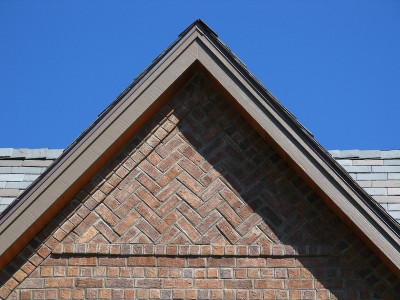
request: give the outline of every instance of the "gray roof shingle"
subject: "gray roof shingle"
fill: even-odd
[[[0,148],[0,213],[4,211],[8,205],[12,203],[22,192],[52,164],[54,160],[60,156],[64,149],[49,149],[45,148],[39,149],[24,149]]]
[[[334,150],[329,152],[333,157],[357,182],[368,193],[395,219],[400,223],[400,150],[387,150],[383,151],[379,150]]]

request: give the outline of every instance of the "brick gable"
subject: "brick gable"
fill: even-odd
[[[395,291],[400,290],[396,278],[369,250],[328,208],[201,74],[198,74],[169,101],[155,117],[124,147],[26,248],[2,274],[4,285],[0,293],[10,298],[87,299],[107,298],[158,299],[294,299],[395,299],[399,296]]]

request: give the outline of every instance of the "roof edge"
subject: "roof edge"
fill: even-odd
[[[360,150],[354,149],[356,150],[329,150],[328,152],[336,159],[343,159],[347,158],[354,159],[396,159],[400,158],[400,150],[395,149],[393,150]]]

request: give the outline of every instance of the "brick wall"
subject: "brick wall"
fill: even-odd
[[[324,204],[281,158],[240,116],[207,80],[198,74],[102,169],[17,257],[0,275],[1,282],[0,297],[11,299],[116,299],[120,298],[131,299],[399,299],[400,282],[381,262]]]

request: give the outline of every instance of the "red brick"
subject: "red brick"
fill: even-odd
[[[88,288],[89,287],[102,287],[103,279],[97,278],[99,279],[93,278],[77,278],[75,282],[76,287]]]
[[[248,296],[248,291],[244,291],[238,290],[236,293],[236,299],[241,300],[245,300],[249,299]]]
[[[77,277],[79,273],[79,267],[68,267],[67,271],[67,275],[70,277]]]
[[[170,166],[179,160],[182,156],[179,152],[175,151],[175,152],[170,153],[170,155],[163,160],[158,164],[158,167],[163,171],[165,171],[170,168]]]
[[[205,267],[206,265],[206,258],[188,258],[188,266],[191,267]]]
[[[237,210],[243,206],[243,201],[238,197],[230,190],[228,188],[224,188],[224,189],[220,191],[221,196],[228,202],[233,209]]]
[[[175,222],[181,215],[175,211],[173,211],[167,215],[164,219],[159,222],[155,227],[159,232],[163,233],[171,224],[175,223]]]
[[[240,267],[265,267],[266,261],[266,259],[264,258],[260,258],[253,257],[249,258],[238,258],[237,261],[237,265]]]
[[[77,243],[86,243],[88,242],[93,238],[99,233],[97,229],[96,229],[92,226],[90,227],[89,227],[87,231],[76,240]]]
[[[223,282],[225,281],[218,279],[195,279],[195,286],[196,288],[207,289],[211,289],[222,288],[223,286]]]
[[[45,286],[46,288],[51,287],[59,288],[62,287],[66,287],[73,288],[73,278],[47,278],[45,281]]]
[[[226,220],[221,220],[217,225],[218,227],[221,231],[233,245],[235,243],[240,239],[240,236],[232,227]]]
[[[212,257],[208,259],[208,266],[211,267],[235,267],[235,258],[227,257],[216,258]]]
[[[54,289],[47,289],[46,292],[46,296],[45,294],[46,299],[57,299],[58,290]],[[74,297],[74,294],[73,296],[74,298],[78,298],[79,300],[79,297]]]
[[[202,203],[201,199],[198,197],[188,189],[186,187],[182,187],[177,193],[179,197],[180,197],[185,201],[192,207],[195,208],[199,207]]]
[[[150,208],[155,209],[159,207],[160,205],[159,201],[149,192],[145,189],[144,188],[140,188],[136,191],[136,195],[147,204]]]
[[[214,209],[222,202],[222,198],[218,195],[213,196],[210,200],[206,202],[197,210],[200,215],[204,217],[207,215]]]
[[[293,258],[268,258],[267,261],[267,265],[270,267],[294,267],[295,265],[295,259]]]
[[[69,260],[69,265],[72,266],[95,266],[97,263],[97,258],[95,257],[71,257]]]
[[[304,289],[313,288],[313,280],[311,279],[290,279],[286,281],[287,285],[288,288],[293,289]]]
[[[258,214],[252,214],[248,219],[243,222],[238,226],[236,228],[239,233],[243,235],[244,234],[245,234],[251,230],[253,228],[260,222],[261,218]]]
[[[144,220],[140,220],[137,224],[137,228],[138,228],[154,241],[158,239],[160,236],[159,232],[152,226]]]
[[[114,229],[118,234],[122,234],[125,231],[130,227],[132,226],[135,221],[139,218],[139,216],[135,211],[131,211],[130,213],[123,218],[119,224],[114,227]]]
[[[59,294],[59,299],[71,299],[72,290],[68,289],[60,289]]]
[[[278,279],[269,279],[263,280],[265,279],[261,279],[259,280],[255,280],[255,288],[259,289],[274,288],[283,288],[284,286],[284,280]]]
[[[193,209],[187,204],[188,203],[183,202],[179,205],[178,210],[193,224],[198,224],[202,219],[202,217]]]
[[[181,187],[181,184],[177,181],[173,180],[175,181],[173,181],[163,188],[164,189],[157,194],[157,199],[162,202],[166,201],[170,196],[174,194],[179,187]]]
[[[143,160],[139,165],[140,168],[149,175],[152,179],[156,180],[161,174],[155,167],[146,160]]]
[[[199,232],[203,234],[207,231],[209,230],[210,226],[212,226],[217,220],[221,218],[221,216],[219,212],[214,210],[213,212],[212,212],[206,217],[200,222],[202,223],[197,224],[196,228]]]
[[[8,289],[12,290],[19,284],[18,281],[17,282],[14,278],[10,278],[5,284],[5,285]]]
[[[102,234],[108,241],[112,243],[117,240],[119,236],[105,223],[103,221],[99,221],[95,226],[97,230],[99,230]]]
[[[165,186],[170,183],[173,179],[175,179],[182,170],[179,166],[175,165],[174,165],[157,180],[157,183],[164,187]]]
[[[28,274],[30,274],[35,268],[36,267],[29,262],[26,262],[21,268],[22,270]]]
[[[161,288],[162,284],[161,286],[162,282],[161,279],[136,279],[136,286],[134,287],[145,288]]]
[[[218,179],[211,184],[207,187],[201,195],[201,200],[202,198],[205,202],[206,201],[218,191],[222,189],[224,186],[224,184]]]
[[[161,217],[167,214],[172,208],[176,206],[176,205],[180,200],[175,196],[170,197],[167,201],[163,203],[161,207],[160,206],[158,210],[157,213]]]
[[[194,193],[197,194],[202,190],[202,185],[199,183],[192,177],[187,173],[183,171],[178,177],[179,181],[181,182],[189,189]]]
[[[96,211],[106,222],[112,226],[114,226],[119,220],[119,218],[108,208],[103,204],[100,204],[96,209]]]
[[[177,223],[183,232],[185,232],[188,237],[194,242],[200,237],[200,235],[196,229],[184,218],[182,218],[178,220]]]
[[[24,271],[20,270],[19,270],[12,276],[19,282],[20,282],[27,277],[27,275]]]
[[[132,257],[129,257],[128,260],[128,266],[152,266],[150,267],[156,266],[156,259],[155,257],[147,256],[142,257],[140,256],[136,256]]]
[[[174,288],[172,289],[179,288],[192,288],[193,286],[192,279],[165,279],[164,282],[164,288]]]
[[[43,261],[42,265],[45,266],[66,266],[67,264],[67,260],[66,258],[56,257],[48,257]]]
[[[32,299],[32,290],[22,290],[21,293],[21,299]]]
[[[46,258],[51,252],[51,250],[46,246],[42,246],[37,252],[41,257]]]
[[[157,148],[157,151],[160,156],[164,158],[166,157],[178,147],[182,144],[182,140],[177,136],[173,137],[172,137],[166,144],[161,147]]]
[[[122,278],[120,278],[116,279],[106,279],[105,287],[118,288],[126,288],[133,287],[134,285],[134,280],[132,279]]]
[[[224,279],[225,288],[232,289],[252,289],[253,287],[252,280],[246,280],[240,279],[242,280],[230,279],[226,279],[225,281]]]
[[[204,173],[202,170],[191,161],[189,159],[183,158],[179,163],[180,166],[187,172],[192,176],[195,178],[200,178]]]
[[[108,267],[107,270],[107,275],[108,279],[110,277],[118,277],[119,275],[119,268],[115,267]]]
[[[137,180],[149,191],[153,194],[155,194],[160,190],[160,186],[148,176],[144,173],[140,173],[137,177]]]
[[[125,266],[126,262],[126,259],[122,257],[100,257],[99,260],[98,265],[101,266]]]
[[[164,266],[179,267],[185,267],[186,261],[186,259],[184,258],[175,258],[163,257],[159,257],[158,260],[158,265],[162,267]]]
[[[6,299],[7,297],[11,292],[9,289],[4,286],[0,288],[0,296],[2,299]],[[30,299],[30,294],[29,297],[28,299]],[[25,299],[23,298],[21,297],[21,299]]]

